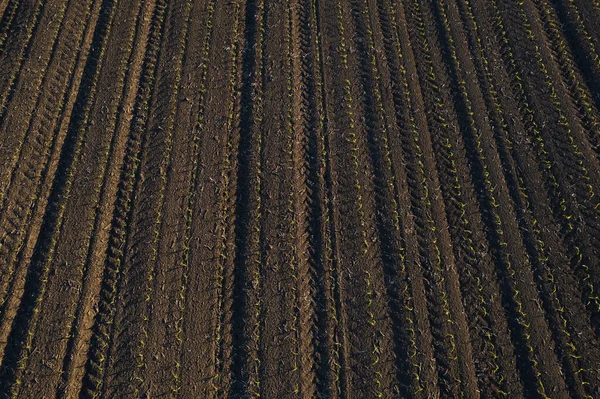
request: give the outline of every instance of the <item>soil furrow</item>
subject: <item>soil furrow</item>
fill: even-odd
[[[305,21],[310,21],[310,41],[306,43],[314,53],[314,58],[302,57],[314,78],[306,80],[309,95],[308,108],[313,110],[312,118],[307,119],[314,131],[314,136],[309,137],[309,152],[313,157],[314,169],[311,173],[312,183],[313,207],[311,214],[317,222],[312,225],[314,237],[313,248],[315,252],[320,250],[315,260],[316,265],[321,265],[316,274],[317,310],[317,318],[319,326],[319,361],[317,373],[317,388],[325,397],[337,398],[341,391],[343,378],[340,361],[340,334],[337,328],[339,307],[336,295],[337,283],[334,260],[335,248],[334,235],[332,235],[331,201],[330,166],[328,153],[327,128],[324,75],[321,9],[318,0],[309,0],[309,4],[303,9],[307,12]]]
[[[245,3],[244,51],[242,57],[240,99],[239,142],[237,148],[237,169],[235,213],[235,269],[233,275],[233,299],[231,316],[232,330],[232,381],[230,396],[257,397],[264,395],[263,385],[266,371],[262,363],[266,355],[262,336],[265,324],[264,316],[265,312],[262,295],[265,282],[266,254],[266,240],[263,215],[267,210],[262,208],[263,198],[263,169],[265,152],[263,142],[264,117],[265,67],[266,45],[265,26],[267,11],[263,0],[250,0]]]

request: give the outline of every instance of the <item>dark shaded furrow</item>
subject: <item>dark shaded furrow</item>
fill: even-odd
[[[260,296],[262,281],[261,276],[264,259],[264,253],[261,223],[261,164],[263,163],[261,122],[263,117],[262,100],[264,81],[264,23],[266,11],[263,0],[251,0],[246,2],[245,15],[244,49],[242,57],[242,71],[239,145],[237,159],[236,217],[235,223],[236,250],[233,289],[232,317],[233,331],[232,335],[233,357],[232,365],[233,381],[230,393],[234,397],[246,395],[261,396],[260,379],[264,378],[260,360],[263,355],[261,348],[260,333],[263,327],[260,317],[262,310]]]
[[[239,147],[240,109],[240,99],[239,90],[241,79],[244,38],[243,34],[244,12],[242,1],[237,1],[233,11],[234,15],[233,30],[231,42],[231,56],[229,60],[227,81],[228,99],[226,106],[228,110],[223,141],[224,145],[219,184],[217,191],[217,202],[216,211],[218,220],[215,227],[216,242],[215,247],[215,305],[213,334],[215,335],[212,351],[211,388],[214,392],[215,396],[220,397],[230,393],[234,383],[233,365],[235,348],[233,344],[234,328],[238,327],[233,323],[235,307],[234,302],[240,294],[233,289],[237,279],[234,273],[235,265],[235,233],[236,201],[235,190],[238,170],[235,149]]]

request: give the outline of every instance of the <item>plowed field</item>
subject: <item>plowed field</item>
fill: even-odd
[[[600,0],[0,0],[0,398],[507,398],[600,399]]]

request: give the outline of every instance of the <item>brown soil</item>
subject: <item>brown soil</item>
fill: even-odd
[[[600,398],[600,123],[600,1],[589,0],[332,0],[243,1],[189,0],[0,0],[0,398],[223,398],[374,398]]]

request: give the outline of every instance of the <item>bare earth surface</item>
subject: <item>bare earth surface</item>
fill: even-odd
[[[600,399],[600,0],[0,0],[0,398],[536,398]]]

